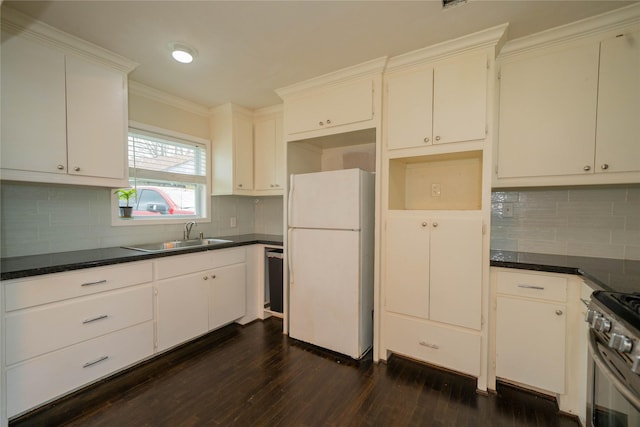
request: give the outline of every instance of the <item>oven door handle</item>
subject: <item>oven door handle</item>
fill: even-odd
[[[589,348],[593,361],[597,367],[610,383],[612,383],[618,392],[639,411],[640,409],[640,397],[634,395],[624,383],[614,374],[610,370],[602,356],[598,350],[594,334],[590,332]]]

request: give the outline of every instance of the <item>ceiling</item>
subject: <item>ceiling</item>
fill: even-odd
[[[608,1],[473,0],[443,10],[441,0],[402,1],[209,1],[6,1],[2,3],[48,24],[126,57],[140,64],[130,75],[129,79],[207,107],[231,102],[253,109],[282,102],[273,90],[313,77],[383,56],[393,56],[504,23],[509,22],[508,39],[516,38],[635,3],[631,1]],[[184,42],[199,51],[195,61],[187,66],[171,60],[167,45],[172,42]]]

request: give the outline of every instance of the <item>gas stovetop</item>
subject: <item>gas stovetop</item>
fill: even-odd
[[[600,302],[603,307],[606,314],[611,314],[626,324],[625,326],[629,329],[629,333],[633,335],[637,338],[640,338],[640,293],[621,293],[601,291],[597,291],[592,294],[592,298]]]

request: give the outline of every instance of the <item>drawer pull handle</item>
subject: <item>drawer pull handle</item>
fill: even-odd
[[[101,315],[96,317],[88,319],[87,319],[82,322],[83,324],[87,324],[93,322],[107,318],[108,318],[108,315]]]
[[[106,283],[107,282],[106,278],[105,280],[101,280],[92,282],[88,282],[81,284],[82,287],[95,285],[102,284]]]
[[[419,344],[422,346],[434,349],[438,349],[440,348],[439,346],[435,344],[431,344],[424,341],[419,341]]]
[[[544,290],[545,288],[541,286],[532,285],[522,284],[518,284],[520,285],[516,285],[520,288],[538,290]]]
[[[83,368],[87,368],[97,364],[106,360],[110,357],[108,356],[103,356],[93,361],[85,363],[83,366]]]

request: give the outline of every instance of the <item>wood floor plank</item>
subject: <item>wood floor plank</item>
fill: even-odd
[[[10,427],[37,426],[105,426],[166,427],[186,426],[352,426],[559,427],[578,427],[575,418],[559,415],[556,404],[549,399],[501,385],[496,394],[483,395],[476,393],[474,379],[394,356],[387,363],[373,364],[370,355],[359,362],[283,336],[281,319],[273,318],[245,326],[231,325],[154,359],[138,367],[86,388],[10,422]]]

